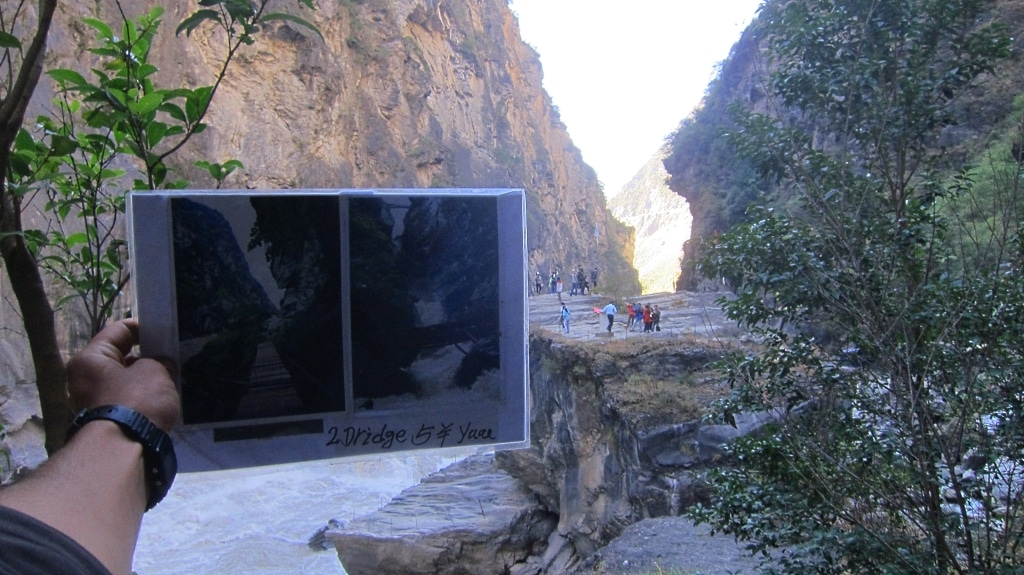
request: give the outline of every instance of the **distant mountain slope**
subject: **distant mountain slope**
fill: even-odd
[[[616,218],[633,228],[635,233],[634,266],[638,270],[643,293],[666,292],[675,291],[684,244],[690,237],[692,219],[687,201],[670,190],[667,184],[668,173],[664,170],[663,161],[668,149],[663,149],[650,158],[618,194],[609,200],[609,207]]]

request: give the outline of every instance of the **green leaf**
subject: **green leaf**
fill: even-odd
[[[140,79],[147,78],[153,74],[159,71],[159,69],[157,66],[150,64],[143,64],[137,68],[137,75]]]
[[[110,103],[114,104],[116,109],[122,109],[125,107],[127,99],[126,95],[123,91],[112,88],[108,88],[105,92],[107,99]]]
[[[185,113],[180,106],[170,102],[165,101],[159,106],[158,110],[166,113],[174,119],[180,122],[185,122],[186,118]]]
[[[319,29],[312,23],[302,18],[290,14],[277,12],[273,13],[269,13],[264,15],[259,21],[263,23],[275,21],[286,21],[294,23],[307,28],[315,33],[320,37],[322,41],[325,41],[323,36]]]
[[[109,40],[113,40],[114,36],[111,28],[103,21],[93,18],[83,18],[82,22],[92,27],[97,30],[102,38]]]
[[[154,121],[149,123],[147,131],[147,143],[150,148],[156,147],[164,138],[168,131],[168,125],[161,122]]]
[[[54,155],[61,156],[66,156],[71,154],[78,150],[79,147],[77,142],[73,139],[67,136],[61,135],[53,135],[51,138],[51,142],[50,146]]]
[[[207,9],[197,11],[181,22],[174,33],[179,36],[183,30],[188,37],[198,26],[207,21],[211,21],[222,24],[220,15],[217,11]]]
[[[156,111],[162,103],[164,98],[162,93],[158,92],[144,95],[136,102],[129,103],[129,110],[139,115],[144,115]]]
[[[0,48],[8,48],[21,49],[22,46],[20,40],[15,36],[5,31],[0,30]]]
[[[15,148],[24,150],[33,149],[35,146],[35,142],[30,133],[25,128],[21,128],[16,135],[15,140]]]
[[[47,71],[47,74],[59,83],[67,84],[71,84],[75,86],[79,86],[87,83],[84,77],[79,73],[73,70],[60,68]]]
[[[65,238],[65,244],[69,249],[75,246],[80,244],[84,244],[88,242],[88,235],[84,232],[77,232],[70,235]]]
[[[15,178],[15,179],[28,178],[32,175],[31,161],[35,156],[23,153],[12,153],[9,159],[10,168]]]

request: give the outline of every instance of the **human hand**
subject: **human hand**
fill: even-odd
[[[171,431],[181,419],[180,401],[175,385],[173,363],[135,357],[131,352],[138,338],[138,324],[136,319],[127,319],[109,325],[92,339],[87,346],[73,357],[68,364],[68,377],[70,398],[76,409],[91,408],[109,404],[117,404],[131,407],[148,418],[158,427],[167,432]]]

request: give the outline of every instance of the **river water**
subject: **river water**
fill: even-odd
[[[432,453],[425,455],[384,457],[351,461],[318,462],[249,469],[179,475],[168,497],[145,516],[135,556],[134,569],[139,575],[272,574],[332,575],[345,573],[334,551],[313,551],[306,545],[310,537],[331,519],[344,522],[379,509],[404,489],[416,484],[425,476],[457,460],[457,455]]]

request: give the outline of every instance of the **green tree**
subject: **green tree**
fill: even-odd
[[[1010,230],[984,248],[985,256],[963,261],[971,251],[956,248],[973,239],[950,213],[977,193],[970,168],[951,171],[936,140],[940,130],[951,123],[950,104],[1010,53],[1006,31],[984,16],[993,3],[980,0],[796,0],[766,4],[760,17],[770,62],[772,95],[786,112],[773,115],[739,114],[730,142],[769,179],[779,182],[779,196],[750,212],[752,222],[722,236],[699,263],[704,275],[727,278],[736,296],[722,302],[727,315],[760,335],[758,348],[726,365],[734,393],[715,413],[727,422],[740,412],[764,412],[770,421],[760,433],[730,446],[737,467],[716,474],[711,502],[693,513],[776,560],[773,568],[788,573],[1016,573],[1024,560],[1024,466],[1024,360],[1020,353],[1024,287],[1017,277],[1021,251],[1020,220],[1009,222],[1010,204],[985,204]],[[1005,199],[1020,193],[1020,173],[1006,181]]]
[[[149,50],[163,11],[160,7],[132,20],[116,2],[121,18],[119,33],[97,18],[84,21],[96,31],[100,42],[89,51],[100,59],[91,81],[75,70],[61,69],[48,73],[58,85],[55,117],[38,117],[34,131],[23,127],[25,111],[43,73],[44,47],[52,22],[56,0],[40,0],[37,11],[24,10],[23,2],[14,4],[12,13],[0,14],[0,48],[5,52],[0,67],[0,164],[5,177],[0,182],[0,252],[20,308],[33,359],[49,453],[60,447],[72,414],[68,400],[64,367],[55,331],[54,306],[46,292],[42,270],[50,272],[84,303],[94,334],[110,316],[114,302],[126,283],[124,239],[119,237],[118,217],[123,214],[127,190],[185,186],[185,182],[168,180],[167,160],[206,127],[203,121],[217,90],[238,50],[253,43],[262,26],[275,21],[290,21],[315,30],[307,21],[289,14],[266,11],[270,0],[201,0],[199,9],[182,22],[176,30],[190,35],[199,25],[212,24],[223,30],[226,43],[218,76],[212,86],[165,89],[153,84],[157,69],[149,60]],[[46,194],[51,220],[47,230],[26,229],[22,222],[23,210],[37,193]],[[231,159],[223,164],[201,163],[219,183],[240,163]],[[20,30],[32,30],[26,48],[15,32]],[[299,4],[312,9],[312,0],[297,0]],[[134,159],[131,171],[122,167]]]

